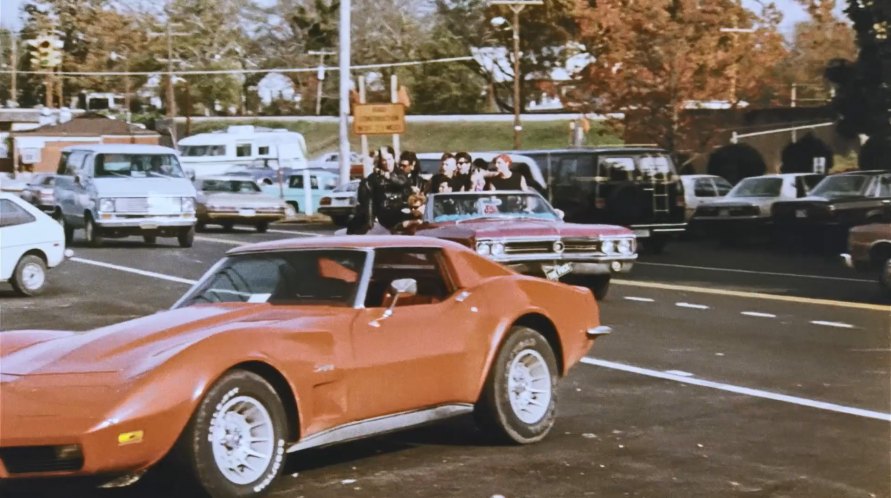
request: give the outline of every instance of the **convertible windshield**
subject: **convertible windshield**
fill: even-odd
[[[480,192],[478,193],[439,194],[433,195],[428,208],[428,220],[436,222],[459,221],[478,218],[533,218],[556,221],[560,219],[545,199],[535,193],[511,192],[513,193]]]
[[[240,193],[254,193],[261,192],[260,188],[254,181],[215,179],[203,179],[200,184],[199,189],[205,192],[217,192]]]
[[[726,197],[776,197],[780,196],[783,180],[780,178],[746,178],[738,184],[728,193]]]
[[[186,178],[176,157],[171,154],[98,154],[95,161],[95,177],[163,177]]]
[[[206,275],[198,286],[181,300],[179,307],[205,303],[236,302],[286,304],[320,304],[342,306],[349,306],[353,303],[367,253],[353,250],[323,250],[319,249],[237,255],[226,258]]]
[[[841,175],[837,176],[828,176],[815,187],[809,195],[827,197],[835,197],[851,195],[860,195],[868,184],[870,177],[863,175]]]

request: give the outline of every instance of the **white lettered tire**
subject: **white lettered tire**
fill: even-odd
[[[179,472],[213,498],[238,498],[262,496],[282,471],[285,458],[285,444],[287,418],[279,396],[268,382],[257,374],[242,370],[233,370],[218,380],[203,398],[174,448],[171,456]]]
[[[475,417],[482,430],[500,440],[522,444],[537,442],[545,437],[553,426],[556,415],[556,386],[558,374],[554,352],[545,338],[535,330],[525,327],[513,327],[498,353],[488,375],[482,395],[475,408]]]

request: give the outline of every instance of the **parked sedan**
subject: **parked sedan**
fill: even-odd
[[[860,271],[878,271],[878,281],[887,291],[891,292],[891,245],[891,223],[875,223],[854,227],[849,231],[848,240],[848,252],[841,254],[842,259],[847,267]]]
[[[837,254],[845,242],[850,228],[859,225],[887,220],[891,213],[891,172],[883,170],[855,171],[826,176],[811,192],[809,196],[796,200],[775,203],[773,211],[773,220],[779,233],[803,239],[811,243],[818,243]]]
[[[341,227],[345,227],[350,218],[354,214],[357,203],[357,194],[360,183],[360,180],[352,180],[348,184],[336,187],[331,192],[320,199],[318,211],[322,214],[330,216],[334,224]]]
[[[726,241],[736,240],[741,237],[757,235],[759,231],[766,232],[767,225],[771,222],[772,207],[777,202],[806,196],[809,190],[822,179],[822,175],[798,173],[767,175],[745,178],[736,185],[722,198],[703,202],[697,207],[691,223]]]
[[[43,211],[52,213],[55,205],[54,196],[54,184],[56,175],[52,174],[37,174],[28,181],[20,195],[25,200]]]
[[[19,197],[8,193],[0,193],[0,283],[10,283],[18,295],[33,296],[43,292],[47,284],[47,269],[56,267],[72,252],[66,249],[63,228],[52,218]]]
[[[715,175],[704,175],[696,174],[694,175],[684,175],[680,176],[683,185],[685,205],[685,219],[689,222],[698,206],[703,203],[718,198],[725,196],[734,186],[722,177]]]
[[[278,199],[265,194],[255,181],[243,177],[231,176],[219,176],[217,177],[200,177],[195,182],[198,198],[196,213],[198,230],[203,230],[207,224],[217,224],[222,226],[224,230],[232,230],[235,224],[252,225],[260,233],[266,232],[270,223],[284,219],[285,215],[286,205]]]
[[[430,195],[422,220],[415,224],[408,222],[405,230],[409,233],[452,240],[472,248],[482,255],[522,273],[579,284],[590,288],[599,300],[607,295],[612,274],[630,271],[636,258],[636,240],[631,230],[621,226],[565,223],[562,219],[562,213],[553,209],[539,193],[512,191],[484,192],[467,192]]]
[[[89,476],[113,486],[127,485],[163,460],[167,478],[192,496],[255,497],[266,493],[285,467],[286,453],[357,439],[471,413],[486,435],[514,444],[535,443],[548,435],[556,420],[557,384],[609,328],[600,324],[598,305],[588,290],[519,275],[457,244],[426,237],[350,236],[290,239],[238,247],[215,265],[169,310],[90,331],[28,330],[4,332],[0,347],[0,423],[0,479],[23,479]]]

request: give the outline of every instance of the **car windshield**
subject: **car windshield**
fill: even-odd
[[[782,178],[763,178],[748,178],[744,179],[731,190],[726,197],[776,197],[780,196],[783,183]]]
[[[226,156],[225,148],[226,149],[225,145],[188,145],[186,146],[180,146],[180,151],[182,156],[191,157],[220,156]]]
[[[240,193],[251,193],[262,192],[259,187],[254,181],[219,179],[205,179],[201,181],[199,189],[205,192],[217,192]]]
[[[483,218],[534,218],[555,221],[559,220],[558,216],[544,198],[535,193],[509,192],[501,193],[495,192],[483,193],[441,194],[433,195],[429,202],[427,215],[428,221],[439,222],[458,221]]]
[[[95,171],[94,176],[98,178],[105,177],[126,177],[130,178],[151,177],[163,177],[182,178],[186,177],[176,157],[172,154],[106,154],[98,154],[95,161]]]
[[[837,176],[829,176],[824,179],[810,192],[811,196],[834,197],[852,195],[861,195],[868,183],[870,177],[865,175],[841,175]]]
[[[366,252],[355,250],[308,249],[291,251],[241,254],[225,258],[206,274],[197,286],[182,299],[177,307],[208,303],[234,302],[239,303],[266,303],[288,305],[302,305],[317,304],[341,306],[352,306],[366,257]]]

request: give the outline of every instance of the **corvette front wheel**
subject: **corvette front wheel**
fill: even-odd
[[[535,330],[525,327],[513,327],[495,359],[487,378],[483,393],[475,408],[475,416],[478,423],[485,432],[503,441],[524,444],[535,442],[544,438],[554,425],[556,412],[556,384],[558,376],[555,355],[547,340]]]
[[[286,416],[280,399],[274,389],[265,379],[251,372],[235,370],[222,377],[206,394],[173,450],[172,458],[179,469],[207,494],[213,497],[237,498],[261,496],[282,471],[285,456]]]

